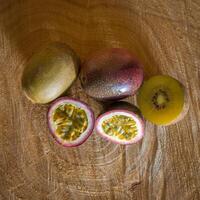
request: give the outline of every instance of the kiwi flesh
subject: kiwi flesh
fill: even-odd
[[[175,123],[184,117],[188,110],[189,106],[185,89],[183,85],[177,80],[169,76],[165,75],[158,75],[152,77],[143,84],[138,93],[137,98],[137,102],[140,109],[144,117],[145,118],[155,124],[160,125],[169,125]]]

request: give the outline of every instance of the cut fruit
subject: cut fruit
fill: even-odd
[[[135,106],[134,106],[125,102],[117,102],[117,106],[113,105],[111,105],[112,109],[99,116],[96,122],[95,127],[96,131],[103,137],[106,139],[118,144],[121,144],[126,145],[135,143],[139,141],[143,137],[144,133],[144,122],[142,118],[138,113],[133,111],[138,110]],[[120,103],[122,104],[122,109],[120,109]]]
[[[144,117],[148,120],[155,124],[160,125],[168,125],[176,122],[183,118],[187,112],[189,107],[186,96],[185,90],[183,86],[180,82],[173,78],[169,76],[163,75],[154,76],[145,82],[140,89],[137,98],[137,102],[140,109]]]
[[[94,114],[92,110],[84,103],[78,100],[72,99],[73,98],[62,97],[64,98],[60,98],[53,102],[48,112],[48,122],[49,128],[53,136],[59,144],[64,145],[62,146],[70,147],[77,146],[83,143],[92,133],[94,126]]]

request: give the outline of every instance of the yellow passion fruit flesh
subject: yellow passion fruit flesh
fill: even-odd
[[[96,121],[95,128],[98,134],[104,138],[115,143],[119,144],[123,144],[125,145],[135,143],[139,141],[143,137],[144,133],[144,123],[143,119],[137,111],[140,111],[135,106],[125,102],[116,102],[109,107],[112,109],[108,109],[108,111],[98,117]]]
[[[91,109],[84,103],[74,99],[64,97],[55,101],[50,108],[48,114],[48,121],[50,130],[57,142],[67,147],[73,146],[77,146],[83,143],[89,136],[92,133],[94,125],[94,115]]]
[[[132,139],[133,138],[137,135],[137,128],[136,123],[131,117],[123,115],[115,115],[110,118],[109,118],[102,122],[102,127],[104,131],[107,135],[110,135],[117,138],[121,140],[127,140],[127,141]]]

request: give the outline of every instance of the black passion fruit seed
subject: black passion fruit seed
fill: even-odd
[[[89,106],[82,102],[81,101],[65,97],[61,98],[60,98],[53,102],[49,109],[48,114],[48,120],[49,128],[53,136],[59,144],[64,145],[62,146],[70,147],[77,146],[83,143],[92,133],[94,126],[94,116],[93,112],[89,107]]]
[[[101,115],[100,115],[96,121],[95,129],[102,137],[115,143],[122,144],[127,145],[125,144],[130,144],[135,143],[141,139],[143,137],[144,133],[144,122],[142,117],[138,108],[131,104],[126,102],[122,102],[120,101],[110,105],[107,109],[107,111]]]
[[[122,140],[127,140],[127,141],[132,139],[133,138],[137,135],[137,129],[136,122],[130,117],[123,115],[116,115],[112,117],[104,121],[103,120],[102,127],[103,129],[106,134],[112,136],[116,137]]]
[[[57,107],[53,114],[53,121],[56,127],[56,129],[55,133],[59,136],[64,140],[71,141],[76,140],[86,129],[88,125],[88,121],[86,113],[83,109],[79,108],[72,104],[64,104]]]

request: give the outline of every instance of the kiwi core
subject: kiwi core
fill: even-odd
[[[115,115],[110,118],[103,121],[102,126],[104,132],[108,135],[113,136],[121,140],[130,140],[134,138],[137,134],[138,132],[137,125],[133,118],[123,115]]]
[[[160,89],[156,92],[155,93],[152,98],[152,102],[155,108],[158,109],[164,109],[169,101],[169,98],[167,92],[161,89]]]
[[[88,125],[88,119],[85,110],[76,106],[72,104],[61,104],[63,105],[59,105],[55,110],[53,114],[53,120],[57,136],[67,141],[73,141],[75,140],[87,129]]]

